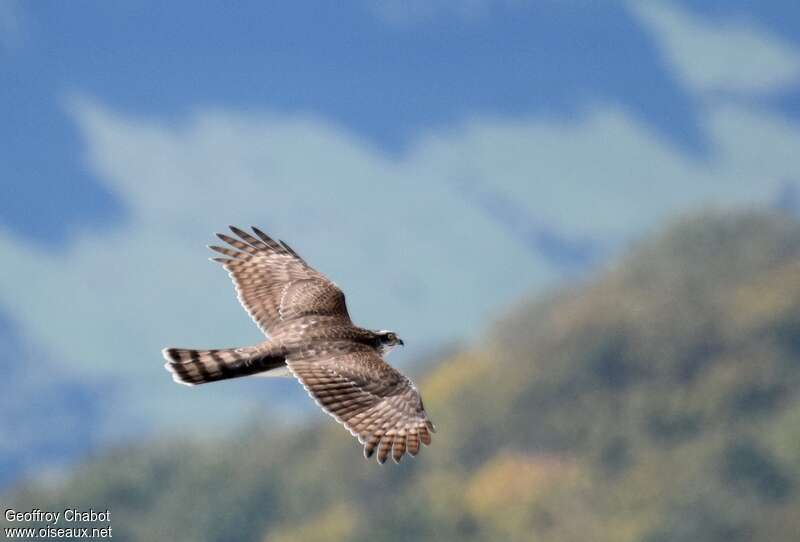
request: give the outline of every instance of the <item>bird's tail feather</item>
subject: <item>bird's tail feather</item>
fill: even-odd
[[[285,367],[285,359],[282,355],[278,355],[254,348],[243,348],[200,350],[173,348],[165,348],[161,353],[167,361],[165,368],[171,372],[176,382],[187,385],[193,385],[246,376],[252,375]]]

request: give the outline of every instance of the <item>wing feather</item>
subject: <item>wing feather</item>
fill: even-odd
[[[391,456],[395,462],[400,462],[404,454],[417,455],[420,442],[427,445],[431,442],[428,428],[433,426],[424,409],[420,395],[412,382],[385,362],[375,350],[354,343],[352,351],[332,356],[318,358],[288,359],[288,366],[319,406],[347,429],[363,444],[365,457],[371,457],[377,451],[377,461],[382,464]]]
[[[343,292],[322,274],[311,267],[292,249],[285,243],[277,242],[257,228],[253,228],[254,235],[234,226],[230,226],[230,230],[236,237],[221,233],[215,235],[229,246],[209,245],[209,249],[226,257],[216,257],[211,260],[221,263],[231,276],[240,302],[264,333],[269,335],[282,323],[302,316],[315,315],[326,316],[347,324],[351,324]]]

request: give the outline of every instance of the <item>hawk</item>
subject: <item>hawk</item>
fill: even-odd
[[[378,463],[384,463],[390,454],[394,461],[399,463],[405,453],[417,455],[421,443],[428,445],[435,429],[425,410],[421,397],[414,383],[384,361],[383,355],[404,342],[394,332],[386,330],[374,331],[355,326],[348,313],[343,292],[331,281],[313,268],[285,242],[274,240],[256,227],[252,227],[253,235],[230,225],[234,237],[222,233],[216,236],[229,246],[208,246],[211,250],[222,255],[211,259],[222,264],[233,280],[240,302],[269,340],[254,346],[205,350],[167,348],[161,351],[176,382],[192,386],[222,380],[247,376],[295,376],[321,408],[351,432],[362,443],[365,458],[376,454]]]

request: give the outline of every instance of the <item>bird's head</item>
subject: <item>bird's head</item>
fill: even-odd
[[[387,353],[397,346],[401,346],[405,344],[394,332],[386,330],[381,330],[376,332],[380,348],[383,353]]]

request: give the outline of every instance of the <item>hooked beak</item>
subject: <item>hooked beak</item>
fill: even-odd
[[[403,340],[398,338],[398,342],[400,346],[404,346],[404,344]]]

